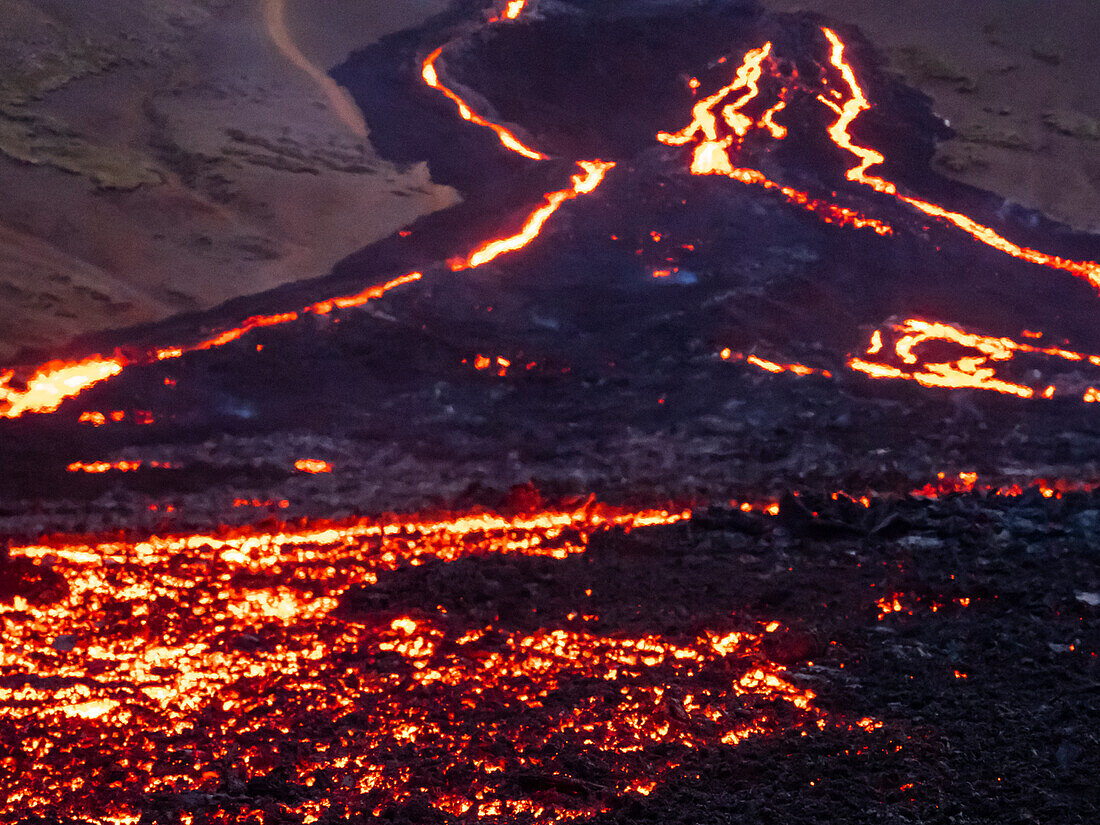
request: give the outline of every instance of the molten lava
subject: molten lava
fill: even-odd
[[[1019,246],[966,216],[912,196],[899,193],[895,184],[868,171],[886,160],[882,153],[855,143],[850,132],[854,122],[872,106],[845,57],[845,45],[832,29],[821,29],[829,45],[828,63],[836,70],[849,93],[847,99],[834,89],[829,96],[805,85],[796,72],[789,78],[778,71],[771,41],[747,52],[729,84],[693,104],[691,122],[677,133],[659,132],[658,141],[679,147],[695,141],[690,168],[693,174],[720,174],[746,184],[762,186],[829,223],[854,228],[868,228],[885,237],[895,231],[888,223],[773,181],[757,170],[734,166],[731,157],[754,127],[778,141],[787,137],[788,127],[776,122],[796,93],[809,94],[838,115],[827,131],[831,141],[860,160],[845,173],[848,179],[892,196],[923,213],[951,223],[987,245],[1030,263],[1070,272],[1100,288],[1100,264],[1073,261]],[[207,350],[235,342],[252,330],[298,321],[304,314],[326,314],[335,309],[362,305],[395,288],[421,279],[420,272],[411,272],[357,294],[318,301],[299,310],[249,317],[237,326],[221,330],[194,343],[161,347],[143,356],[93,356],[77,362],[51,362],[16,378],[15,370],[0,371],[0,418],[17,418],[25,414],[54,412],[64,401],[134,365],[178,358],[189,352]],[[532,212],[516,233],[487,241],[466,256],[450,260],[453,271],[474,268],[528,245],[563,203],[596,190],[613,163],[599,160],[578,161],[580,172],[571,178],[571,187],[546,194],[545,202]],[[979,357],[930,365],[916,373],[891,364],[855,358],[848,362],[852,368],[874,378],[909,378],[926,386],[977,387],[1032,398],[1037,389],[998,378],[985,361],[998,360],[986,352]],[[438,63],[446,46],[440,46],[423,61],[420,74],[427,85],[454,102],[462,119],[495,132],[503,147],[534,161],[548,157],[525,144],[509,129],[475,112],[461,96],[442,81]],[[515,20],[528,5],[522,0],[511,0],[494,21]],[[765,80],[777,99],[756,115],[748,110],[759,105],[761,85]],[[656,278],[675,273],[676,269],[666,267],[653,271]],[[1083,390],[1085,401],[1096,401],[1095,387]],[[1056,393],[1052,385],[1039,392],[1047,399]],[[700,84],[695,77],[690,84],[693,95]],[[97,425],[95,417],[81,419]]]
[[[421,76],[428,86],[439,91],[456,104],[460,116],[465,120],[493,131],[498,137],[502,145],[516,153],[534,160],[544,160],[547,156],[527,146],[505,127],[485,119],[472,110],[462,98],[440,81],[435,64],[441,55],[444,47],[441,46],[431,53],[422,64]]]
[[[563,203],[594,191],[602,181],[608,170],[614,167],[615,163],[598,160],[577,162],[582,172],[571,177],[572,187],[546,194],[546,202],[529,216],[519,232],[510,236],[486,242],[465,258],[456,258],[449,263],[453,271],[475,268],[491,261],[503,254],[522,249],[538,236],[547,220]]]
[[[144,358],[129,360],[118,357],[107,361],[98,356],[76,363],[52,362],[43,366],[25,382],[26,388],[21,390],[9,388],[15,371],[0,372],[0,417],[17,418],[28,412],[54,412],[66,398],[74,397],[89,387],[121,372],[125,366],[181,358],[185,353],[216,348],[234,342],[253,330],[292,322],[307,314],[329,314],[333,309],[359,306],[381,297],[392,289],[420,280],[421,272],[411,272],[379,285],[370,287],[357,294],[318,301],[297,311],[249,317],[240,324],[188,345],[176,345],[157,349]],[[518,233],[486,242],[467,257],[453,260],[451,264],[453,270],[474,268],[527,245],[539,234],[547,220],[567,201],[595,190],[614,163],[594,160],[577,162],[582,171],[571,178],[572,188],[549,193],[544,204],[530,215]],[[506,148],[531,159],[543,160],[546,156],[526,146],[509,130],[478,115],[452,90],[441,82],[435,64],[442,52],[440,46],[422,64],[422,77],[427,84],[455,102],[463,119],[493,130]],[[515,0],[508,4],[503,17],[515,20],[526,6],[526,0]]]
[[[879,192],[890,195],[928,215],[947,221],[982,243],[1014,257],[1038,265],[1067,272],[1085,280],[1100,290],[1100,263],[1073,261],[1019,246],[966,216],[921,199],[898,193],[896,185],[889,181],[867,174],[868,169],[884,162],[885,156],[875,150],[855,144],[848,131],[856,118],[871,107],[850,66],[844,58],[844,44],[832,29],[822,28],[831,46],[829,61],[839,71],[852,96],[842,106],[819,94],[818,100],[838,113],[838,118],[828,130],[830,138],[840,147],[857,156],[861,162],[846,172],[847,179],[872,187]]]
[[[298,471],[310,474],[315,474],[332,473],[332,467],[331,463],[320,459],[306,458],[296,460],[294,466]]]
[[[589,504],[577,510],[540,512],[509,518],[484,513],[444,518],[317,524],[277,533],[248,529],[135,540],[48,540],[11,549],[13,560],[49,567],[63,585],[31,598],[20,595],[0,606],[5,625],[0,694],[0,739],[9,758],[0,777],[4,816],[99,817],[131,822],[157,797],[189,809],[201,798],[212,821],[246,815],[241,802],[217,791],[230,769],[245,782],[286,767],[284,747],[296,748],[287,787],[312,789],[301,806],[283,809],[307,823],[318,815],[379,814],[419,794],[440,811],[476,819],[524,814],[541,823],[596,813],[617,795],[649,791],[676,764],[675,749],[737,745],[746,738],[827,722],[811,691],[795,684],[763,652],[764,638],[781,630],[779,622],[702,632],[693,637],[602,635],[583,626],[597,617],[573,615],[562,625],[525,633],[492,624],[460,624],[438,611],[351,620],[335,611],[345,590],[373,584],[402,566],[503,553],[563,558],[584,551],[590,535],[607,525],[671,524],[689,517],[688,512],[629,511]],[[574,803],[557,793],[516,797],[510,776],[540,774],[565,782],[553,753],[600,763],[608,786],[596,798]],[[431,780],[411,775],[409,762],[438,765]],[[638,758],[656,745],[664,755]]]
[[[773,76],[778,75],[770,58],[772,44],[768,42],[746,54],[731,83],[694,105],[692,122],[677,133],[658,132],[657,139],[667,145],[685,145],[700,135],[700,141],[695,147],[690,170],[695,175],[721,174],[748,185],[757,185],[780,192],[788,202],[806,209],[827,223],[856,228],[870,227],[879,235],[890,235],[893,231],[888,223],[862,215],[856,210],[813,198],[808,193],[775,183],[758,170],[734,167],[730,159],[731,147],[739,147],[755,121],[742,112],[747,104],[757,98],[759,91],[758,83],[766,67]],[[755,125],[766,130],[775,140],[786,138],[787,128],[774,123],[773,116],[786,107],[787,86],[780,90],[780,100],[764,112]],[[747,90],[735,100],[721,108],[722,118],[733,132],[724,136],[719,136],[719,121],[713,110],[733,93],[742,88]]]
[[[685,145],[698,137],[690,167],[692,174],[723,174],[740,181],[782,190],[790,202],[806,206],[814,203],[823,214],[829,213],[805,194],[781,187],[755,170],[735,168],[730,159],[730,151],[738,149],[752,126],[766,130],[775,139],[785,138],[788,130],[774,121],[774,114],[786,108],[788,95],[795,91],[813,92],[800,85],[792,86],[785,81],[778,94],[779,99],[755,121],[741,110],[759,95],[759,83],[766,69],[772,78],[780,79],[774,65],[771,42],[747,52],[731,83],[693,105],[691,122],[677,133],[659,132],[656,139],[668,145]],[[966,216],[921,199],[899,193],[895,183],[867,172],[886,161],[882,153],[854,142],[849,131],[856,119],[872,107],[845,56],[845,46],[833,30],[823,27],[823,32],[830,45],[829,62],[839,72],[851,95],[842,104],[823,93],[816,93],[814,98],[837,114],[837,119],[827,128],[828,135],[834,144],[859,158],[859,163],[846,171],[846,178],[892,196],[928,215],[948,222],[990,247],[1030,263],[1064,271],[1085,279],[1100,290],[1100,264],[1093,262],[1076,262],[1020,246]],[[829,222],[858,226],[872,226],[880,234],[889,234],[889,226],[869,218],[846,221],[834,219]],[[715,108],[734,92],[744,89],[743,94],[721,108],[722,118],[732,132],[721,137]]]
[[[747,355],[733,352],[730,348],[724,348],[719,352],[719,356],[722,360],[735,361],[742,361],[767,372],[774,374],[788,372],[796,375],[803,376],[818,374],[831,379],[832,374],[829,370],[811,367],[798,363],[779,363],[762,358],[754,354]]]
[[[970,333],[949,324],[918,319],[909,319],[890,328],[897,336],[891,352],[884,356],[883,331],[875,330],[866,354],[877,356],[879,360],[869,361],[860,357],[850,357],[847,364],[850,368],[876,379],[901,379],[914,381],[927,387],[983,389],[1024,398],[1034,398],[1037,393],[1044,398],[1054,398],[1056,388],[1052,385],[1039,389],[998,377],[996,364],[1009,362],[1022,353],[1038,354],[1070,361],[1100,366],[1100,356],[1083,354],[1056,347],[1047,347],[1018,342],[1012,339]],[[935,343],[953,345],[964,352],[953,361],[920,360],[916,352],[920,347]]]
[[[22,387],[12,386],[15,376],[15,370],[0,371],[0,418],[17,418],[27,413],[46,413],[55,411],[65,399],[78,395],[88,388],[120,373],[129,362],[120,355],[106,360],[98,355],[73,363],[53,361],[40,367],[22,382]]]

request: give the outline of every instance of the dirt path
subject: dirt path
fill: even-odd
[[[357,137],[366,138],[367,130],[362,114],[355,105],[347,91],[341,87],[320,68],[310,62],[293,41],[286,23],[286,0],[261,0],[265,27],[272,41],[284,56],[308,75],[318,85],[325,95],[332,109]]]

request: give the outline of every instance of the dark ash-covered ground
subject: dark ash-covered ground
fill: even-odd
[[[731,606],[740,616],[779,618],[794,629],[774,650],[791,659],[826,707],[885,721],[884,728],[858,738],[832,731],[746,742],[734,749],[691,754],[678,777],[643,803],[631,803],[602,822],[817,822],[1008,823],[1092,821],[1099,811],[1093,783],[1098,759],[1097,607],[1085,593],[1098,583],[1095,544],[1097,498],[1078,497],[1056,504],[1034,495],[1016,500],[986,500],[973,496],[881,506],[847,523],[839,509],[816,501],[830,526],[785,514],[760,537],[747,535],[740,516],[724,524],[724,515],[609,542],[610,566],[599,558],[579,560],[597,583],[593,591],[616,593],[600,614],[631,627],[645,622],[680,629],[709,610]],[[880,526],[878,536],[843,536],[843,524]],[[896,595],[904,610],[881,617],[875,601]],[[683,615],[683,605],[691,605],[692,620]]]

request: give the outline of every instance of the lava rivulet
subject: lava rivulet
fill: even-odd
[[[493,260],[503,254],[521,249],[538,236],[549,217],[564,203],[581,195],[590,193],[596,189],[606,174],[616,164],[599,160],[577,162],[581,172],[571,177],[572,188],[555,191],[546,195],[546,202],[529,216],[520,230],[516,234],[486,242],[465,258],[456,258],[450,262],[451,269],[457,271],[478,267]]]
[[[890,235],[893,231],[889,223],[860,214],[856,210],[811,197],[808,193],[775,183],[758,170],[734,167],[730,157],[731,147],[738,147],[755,121],[742,110],[759,95],[759,81],[766,67],[773,76],[776,71],[769,59],[773,45],[769,42],[758,49],[750,50],[736,71],[734,81],[694,105],[692,122],[676,133],[660,132],[656,139],[667,145],[685,145],[698,136],[700,140],[694,150],[690,171],[697,175],[721,174],[748,185],[757,185],[780,192],[788,202],[806,209],[827,223],[856,228],[870,227],[879,235]],[[788,130],[774,121],[774,115],[786,107],[787,86],[780,90],[780,100],[765,111],[754,124],[778,140],[785,138]],[[719,121],[714,110],[734,92],[743,88],[747,90],[735,100],[721,107],[722,120],[733,133],[719,136]]]
[[[189,352],[208,350],[234,342],[253,330],[293,322],[307,314],[329,314],[333,309],[359,306],[381,297],[392,289],[420,280],[421,272],[411,272],[356,294],[321,300],[296,311],[249,317],[239,324],[193,343],[160,347],[144,357],[134,358],[119,355],[109,359],[96,356],[77,362],[50,362],[24,381],[25,389],[11,389],[14,371],[0,372],[0,417],[16,418],[28,413],[54,412],[66,398],[77,396],[86,389],[121,372],[127,366],[179,358]],[[577,162],[582,171],[571,178],[571,188],[547,194],[545,203],[530,215],[518,233],[486,242],[467,257],[454,259],[450,264],[454,270],[478,267],[506,253],[522,248],[537,236],[550,216],[565,202],[594,190],[614,163],[597,160]],[[435,63],[443,51],[440,46],[422,64],[422,76],[426,84],[455,102],[463,119],[493,130],[508,149],[531,159],[542,160],[547,156],[526,146],[507,129],[480,116],[440,80]],[[526,6],[525,0],[512,0],[504,12],[505,19],[514,20]]]
[[[800,363],[781,363],[762,358],[754,354],[746,354],[734,352],[728,347],[719,351],[719,357],[725,361],[743,362],[773,374],[788,372],[800,376],[806,376],[814,374],[819,374],[827,378],[832,378],[830,370],[810,367]]]
[[[456,104],[460,116],[465,120],[493,131],[498,137],[502,145],[516,153],[534,160],[546,159],[545,155],[527,146],[510,131],[501,125],[485,119],[479,115],[456,93],[441,82],[435,64],[443,52],[442,46],[431,53],[422,64],[421,76],[428,86],[439,91]]]
[[[763,653],[764,637],[781,629],[778,622],[703,632],[693,637],[603,635],[576,622],[525,633],[492,624],[459,626],[444,613],[351,618],[335,612],[343,593],[353,586],[370,586],[401,566],[502,553],[564,557],[584,551],[589,535],[607,525],[667,524],[689,517],[685,512],[622,510],[590,504],[574,511],[551,511],[509,518],[491,514],[309,526],[283,532],[240,530],[221,535],[187,535],[141,540],[68,541],[60,538],[11,549],[12,560],[39,570],[47,560],[54,585],[0,604],[6,635],[0,658],[0,714],[5,752],[16,755],[0,778],[4,815],[91,816],[133,822],[149,804],[187,805],[217,793],[228,765],[244,783],[286,764],[282,748],[290,742],[300,756],[286,781],[332,813],[380,813],[419,794],[441,811],[478,818],[525,813],[541,823],[595,812],[617,795],[649,791],[675,763],[666,748],[735,745],[747,737],[829,723],[808,689],[794,685]],[[603,764],[608,784],[595,799],[572,805],[555,794],[518,797],[508,786],[512,772],[570,778],[558,770],[555,752]],[[221,795],[218,809],[223,817],[245,816],[244,802]],[[407,764],[431,759],[441,770],[413,779]],[[317,807],[284,808],[293,821],[314,822]],[[105,759],[115,767],[108,782],[97,766]],[[665,755],[644,755],[657,744]]]
[[[488,23],[495,23],[504,20],[516,20],[526,6],[527,0],[510,0],[500,15],[494,15],[488,19]]]
[[[337,307],[358,306],[381,297],[394,288],[419,280],[423,276],[418,272],[412,272],[378,285],[370,287],[357,294],[332,298],[309,305],[299,311],[272,315],[251,316],[239,325],[193,343],[159,348],[141,356],[117,354],[110,358],[94,356],[76,362],[54,361],[39,367],[22,381],[23,388],[14,388],[15,370],[0,371],[0,418],[18,418],[28,413],[52,413],[66,400],[75,397],[96,384],[118,375],[127,367],[180,358],[186,353],[220,347],[237,340],[252,330],[297,321],[304,313],[327,314]]]
[[[988,246],[1027,262],[1067,272],[1084,279],[1100,290],[1100,263],[1074,261],[1021,246],[1004,238],[993,230],[962,214],[921,199],[900,193],[895,183],[869,173],[869,169],[882,164],[887,159],[880,151],[857,144],[849,132],[857,118],[872,107],[844,54],[845,45],[832,29],[822,28],[830,47],[829,62],[839,73],[850,94],[842,103],[827,95],[784,81],[778,93],[778,100],[756,120],[742,110],[758,97],[760,80],[766,69],[772,78],[779,78],[774,68],[771,41],[747,52],[732,82],[693,105],[691,123],[676,133],[657,133],[657,140],[668,145],[685,145],[698,137],[690,167],[692,174],[723,174],[745,183],[761,184],[774,189],[781,189],[791,202],[806,206],[815,202],[803,193],[794,193],[770,181],[756,170],[734,168],[729,152],[738,150],[751,127],[764,129],[776,140],[787,136],[787,128],[774,122],[774,115],[787,107],[787,98],[792,91],[812,92],[819,102],[835,112],[838,118],[827,128],[828,137],[839,147],[856,156],[860,162],[845,172],[846,178],[892,196],[927,215],[946,221]],[[747,91],[721,109],[722,120],[729,126],[731,134],[720,135],[716,107],[741,88]],[[870,225],[882,234],[886,225],[864,217],[863,222],[835,220],[831,222],[857,226]]]
[[[123,472],[134,472],[145,466],[156,469],[175,469],[178,467],[170,462],[154,461],[144,462],[140,460],[119,460],[117,461],[94,461],[90,462],[78,461],[70,463],[65,469],[70,473],[80,472],[92,474],[100,474],[112,471]]]

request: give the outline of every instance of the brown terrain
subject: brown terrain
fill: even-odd
[[[23,347],[50,350],[78,333],[153,321],[294,281],[326,274],[336,261],[428,212],[456,202],[456,192],[433,184],[423,164],[402,170],[378,158],[367,141],[362,116],[324,72],[353,49],[423,20],[446,5],[442,0],[397,4],[348,0],[295,0],[284,11],[283,0],[90,0],[76,4],[57,0],[0,0],[0,187],[7,195],[0,206],[0,360],[11,361]]]

